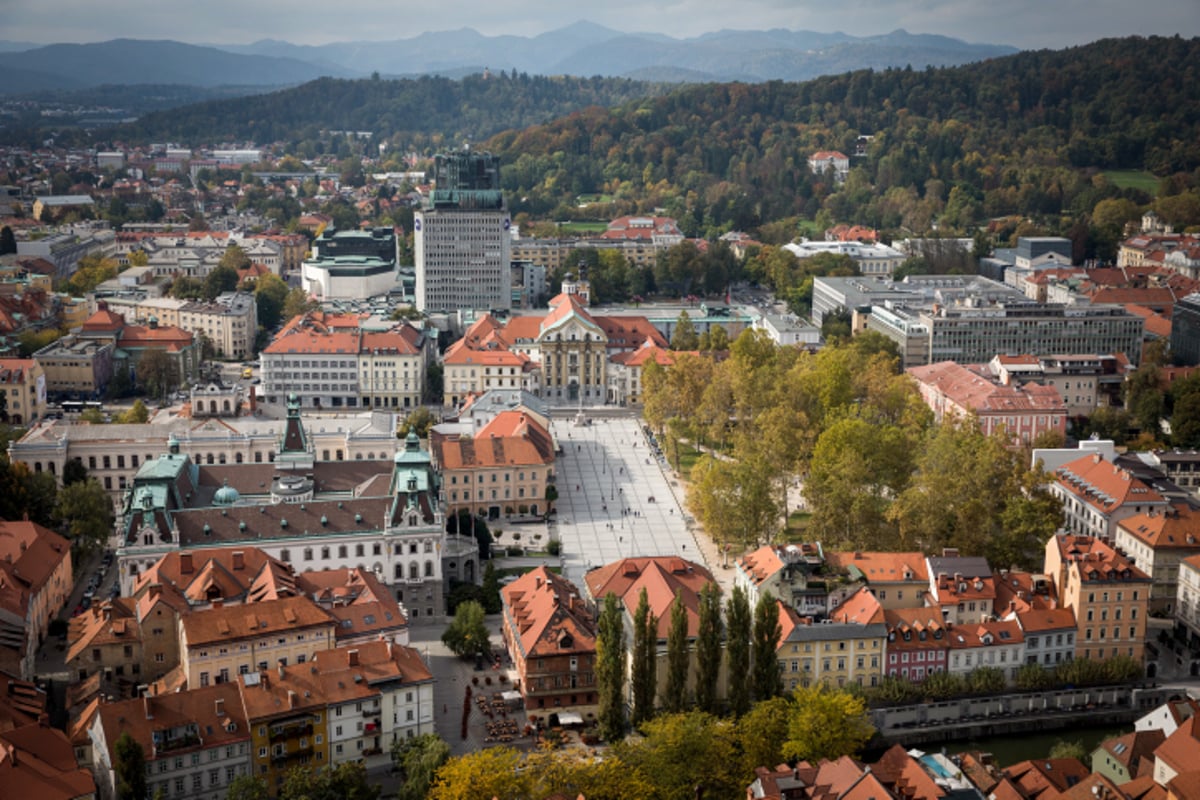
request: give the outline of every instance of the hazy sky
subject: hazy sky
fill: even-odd
[[[535,35],[584,19],[626,32],[658,32],[681,38],[726,28],[751,29],[784,28],[871,35],[902,28],[914,33],[937,33],[976,42],[1008,44],[1023,48],[1062,47],[1108,37],[1138,34],[1200,36],[1200,0],[831,0],[673,0],[648,4],[642,0],[611,0],[583,5],[559,0],[511,0],[485,3],[474,0],[340,0],[204,0],[197,2],[155,0],[0,0],[0,39],[43,43],[102,41],[119,37],[172,39],[196,43],[247,43],[268,37],[300,44],[319,44],[334,41],[403,39],[425,32],[471,27],[485,34]]]

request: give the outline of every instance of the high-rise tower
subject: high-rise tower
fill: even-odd
[[[506,310],[511,307],[510,257],[511,253],[510,219],[499,184],[499,159],[488,153],[475,153],[465,149],[457,153],[436,155],[434,174],[435,188],[414,220],[416,277],[416,306],[423,311],[452,311],[460,309]]]

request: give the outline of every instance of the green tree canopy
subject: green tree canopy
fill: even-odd
[[[125,731],[117,740],[114,746],[114,767],[117,800],[145,800],[147,793],[145,753],[140,743]]]
[[[113,532],[115,520],[112,499],[96,478],[90,477],[63,486],[58,492],[55,516],[64,521],[69,536],[73,544],[83,552],[94,552],[104,547]]]
[[[460,656],[484,655],[490,652],[491,646],[483,607],[476,601],[468,601],[458,605],[453,619],[441,637],[443,642],[451,651]]]
[[[598,624],[598,633],[596,641],[596,665],[595,670],[598,693],[599,709],[598,719],[600,735],[610,743],[621,739],[625,732],[625,700],[623,691],[626,655],[623,625],[624,612],[620,601],[613,592],[605,596]]]

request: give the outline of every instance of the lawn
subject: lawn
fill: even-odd
[[[1157,195],[1159,179],[1150,172],[1136,170],[1108,170],[1103,173],[1107,179],[1120,188],[1135,188],[1146,192],[1152,196]]]
[[[805,534],[808,524],[812,516],[811,512],[799,511],[794,511],[789,514],[786,529],[781,533],[781,537],[784,542],[790,544],[806,542]]]
[[[668,445],[667,456],[673,463],[677,451],[678,455],[678,463],[674,465],[683,479],[690,480],[690,474],[692,469],[703,454],[700,450],[685,442],[679,441],[676,447]]]
[[[607,223],[598,221],[592,222],[585,222],[574,221],[570,222],[563,222],[557,223],[558,231],[563,234],[581,234],[600,233],[607,230]]]

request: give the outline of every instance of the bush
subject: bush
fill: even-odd
[[[505,549],[508,556],[516,557],[523,556],[524,552],[523,548],[516,546],[511,546]]]
[[[560,555],[561,551],[561,542],[556,539],[551,539],[547,544],[547,551],[549,555],[556,556]]]

